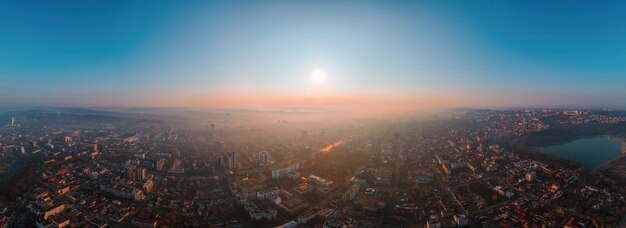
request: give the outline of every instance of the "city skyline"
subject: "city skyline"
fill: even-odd
[[[276,228],[481,227],[626,227],[626,20],[626,1],[464,1],[408,0],[386,1],[354,0],[337,1],[119,0],[95,1],[73,0],[0,0],[0,227],[272,227]]]
[[[582,2],[523,2],[480,2],[452,4],[441,2],[280,2],[254,2],[246,3],[202,1],[145,3],[118,1],[89,3],[77,1],[55,2],[20,2],[1,2],[0,13],[0,63],[0,106],[157,107],[245,108],[292,107],[320,107],[337,109],[380,108],[401,112],[456,107],[563,107],[624,108],[626,95],[620,87],[626,82],[624,61],[626,57],[626,20],[621,2],[607,2],[601,5]],[[316,71],[324,72],[324,80],[317,81],[312,78]]]

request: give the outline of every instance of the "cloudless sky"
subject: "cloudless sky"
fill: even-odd
[[[406,1],[78,1],[0,1],[0,105],[25,106],[172,106],[229,107],[288,105],[344,105],[376,103],[394,103],[404,106],[520,107],[531,106],[626,107],[626,3],[605,1]],[[318,84],[311,81],[310,74],[317,68],[327,73],[327,80]]]

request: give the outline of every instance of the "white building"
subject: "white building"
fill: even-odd
[[[272,170],[272,179],[278,179],[287,176],[288,173],[292,171],[296,171],[300,169],[300,165],[299,161],[288,166],[275,169]]]
[[[314,185],[321,186],[328,186],[334,182],[330,181],[329,181],[325,179],[315,175],[311,175],[307,178],[307,182]]]
[[[257,199],[262,200],[268,199],[273,196],[278,196],[280,193],[280,189],[277,187],[275,187],[265,191],[257,191],[256,195],[257,197]]]

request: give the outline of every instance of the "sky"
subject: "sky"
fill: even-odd
[[[430,1],[103,1],[0,1],[0,106],[157,107],[207,107],[236,108],[273,107],[366,107],[392,110],[452,107],[626,107],[626,2],[605,1]],[[313,80],[311,74],[322,71],[325,80]]]

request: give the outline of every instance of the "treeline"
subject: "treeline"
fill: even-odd
[[[0,207],[4,207],[8,204],[12,203],[19,197],[23,196],[25,192],[30,186],[35,178],[36,172],[35,173],[36,168],[34,164],[27,162],[19,168],[20,169],[7,173],[3,174],[0,178],[0,198]]]
[[[517,141],[526,145],[534,147],[542,147],[552,145],[565,143],[584,137],[589,137],[603,135],[607,135],[619,137],[626,137],[626,122],[615,124],[601,124],[597,123],[576,125],[570,125],[563,127],[555,127],[544,131],[532,133],[516,138]]]

